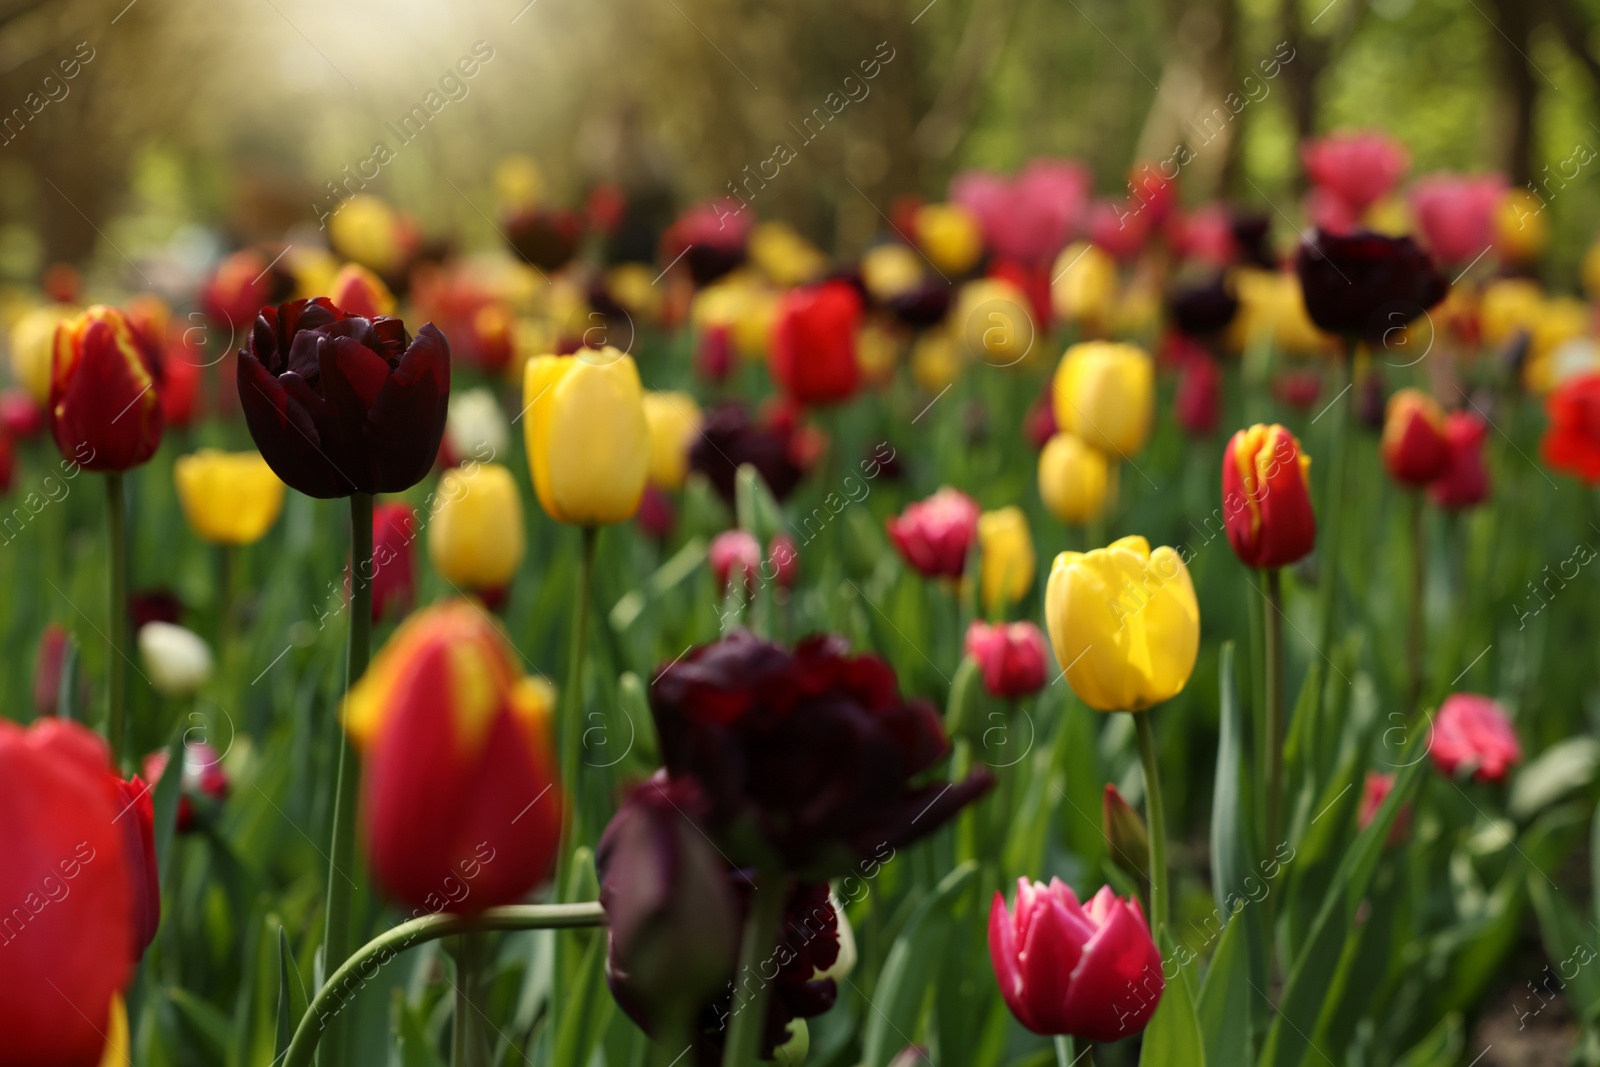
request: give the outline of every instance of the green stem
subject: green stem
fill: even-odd
[[[483,1030],[481,1008],[473,1004],[474,998],[481,999],[482,964],[488,944],[487,935],[479,933],[463,933],[455,938],[454,956],[456,961],[454,1012],[452,1027],[452,1067],[486,1067],[488,1051]]]
[[[329,869],[327,887],[323,966],[325,975],[333,973],[350,954],[351,870],[360,769],[357,757],[349,743],[341,722],[336,724],[339,750],[335,800],[331,815]],[[359,492],[351,495],[351,584],[350,619],[346,671],[346,693],[364,673],[369,662],[372,586],[373,496]],[[332,1043],[338,1063],[346,1061],[343,1027],[337,1027]]]
[[[1266,812],[1267,846],[1269,850],[1277,847],[1282,835],[1284,717],[1284,656],[1283,643],[1281,571],[1276,567],[1265,571],[1264,669],[1266,693],[1265,729],[1262,755],[1263,775],[1266,787]]]
[[[582,529],[581,561],[573,607],[570,657],[563,696],[565,707],[560,732],[561,755],[560,770],[562,787],[567,791],[571,804],[565,838],[559,851],[556,890],[558,900],[564,900],[567,893],[573,851],[582,841],[583,830],[581,818],[582,792],[578,779],[579,748],[583,732],[583,702],[582,685],[593,569],[599,527],[587,526]]]
[[[1423,686],[1425,625],[1424,617],[1425,575],[1426,564],[1424,536],[1424,501],[1422,491],[1416,490],[1411,493],[1412,498],[1409,519],[1412,554],[1412,566],[1407,637],[1408,695],[1406,714],[1412,714],[1418,706]]]
[[[725,1067],[752,1067],[760,1061],[760,1043],[766,1017],[770,983],[762,978],[762,966],[776,946],[779,927],[791,884],[790,878],[775,872],[759,872],[757,877],[754,894],[744,928],[738,969],[735,974],[735,994],[723,1063]]]
[[[1159,769],[1153,729],[1148,711],[1133,712],[1144,776],[1146,803],[1146,817],[1149,843],[1150,919],[1152,931],[1158,935],[1168,922],[1168,873],[1166,859],[1167,832],[1160,784]]]
[[[123,476],[122,472],[113,472],[106,475],[108,507],[107,517],[110,557],[109,563],[110,635],[112,654],[109,658],[109,706],[106,730],[113,768],[120,777],[121,757],[126,738],[127,648],[129,627],[127,598],[128,590],[127,564],[126,515]]]
[[[598,902],[564,905],[514,905],[488,909],[476,917],[465,918],[445,913],[430,914],[396,926],[358,948],[328,979],[312,999],[298,1025],[283,1061],[283,1067],[307,1067],[329,1022],[376,973],[378,969],[406,949],[422,943],[459,934],[498,931],[577,928],[605,925],[606,917]]]
[[[1331,464],[1324,491],[1323,512],[1318,550],[1322,559],[1319,578],[1323,585],[1321,611],[1321,640],[1317,647],[1328,650],[1332,646],[1338,599],[1338,573],[1343,507],[1348,495],[1349,452],[1354,435],[1353,423],[1357,402],[1354,392],[1354,365],[1357,343],[1351,341],[1343,362],[1349,398],[1335,401],[1340,410],[1334,414],[1331,437]]]
[[[1054,1039],[1057,1067],[1093,1067],[1092,1045],[1086,1043],[1080,1060],[1079,1056],[1075,1054],[1075,1043],[1073,1037],[1066,1035],[1057,1035]]]

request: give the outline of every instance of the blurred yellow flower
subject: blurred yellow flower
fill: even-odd
[[[1493,281],[1484,288],[1479,308],[1479,327],[1483,342],[1490,346],[1502,345],[1518,332],[1531,333],[1544,305],[1544,293],[1538,283],[1528,279],[1506,278]]]
[[[15,378],[39,404],[47,404],[49,397],[53,340],[57,324],[79,313],[80,308],[64,304],[51,304],[34,308],[22,315],[13,326],[10,335],[12,372]]]
[[[755,266],[773,282],[782,287],[790,287],[816,280],[827,268],[827,257],[786,222],[768,221],[757,224],[752,230],[748,244],[750,259]]]
[[[500,464],[475,462],[446,470],[436,491],[428,531],[428,554],[438,572],[451,583],[468,591],[492,591],[506,586],[516,574],[524,556],[525,546],[521,498],[510,470]]]
[[[285,485],[256,451],[232,453],[211,449],[203,449],[174,461],[173,475],[181,507],[188,523],[198,537],[210,543],[240,545],[253,543],[263,537],[279,516],[283,505]]]
[[[1316,355],[1336,351],[1337,339],[1318,330],[1309,318],[1298,278],[1291,273],[1250,268],[1235,270],[1232,275],[1240,308],[1229,328],[1228,337],[1230,347],[1241,352],[1255,343],[1268,342],[1279,351],[1295,355]]]
[[[1063,552],[1054,560],[1046,591],[1045,616],[1053,650],[1073,690],[1087,705],[1101,711],[1142,711],[1171,698],[1184,689],[1195,664],[1199,642],[1199,611],[1191,580],[1181,556],[1169,546],[1152,551],[1144,537],[1130,535],[1089,553]]]
[[[870,249],[861,257],[860,268],[863,285],[871,296],[880,302],[886,302],[915,290],[922,282],[926,272],[926,265],[921,255],[909,246],[898,242],[885,242]]]
[[[1154,368],[1150,355],[1134,345],[1090,340],[1069,347],[1056,370],[1053,385],[1053,400],[1057,426],[1104,453],[1130,458],[1143,448],[1151,427],[1154,396]]]
[[[862,326],[857,336],[856,349],[857,364],[864,378],[872,384],[884,384],[892,378],[897,365],[901,342],[894,331],[875,321],[870,320]]]
[[[1517,188],[1508,191],[1495,216],[1495,243],[1501,258],[1517,264],[1531,263],[1541,255],[1549,240],[1547,217],[1544,212],[1545,204],[1541,199],[1525,189]]]
[[[1015,506],[1006,507],[981,514],[978,523],[978,537],[981,557],[980,570],[980,594],[985,611],[993,613],[1006,605],[1021,600],[1032,587],[1036,570],[1035,550],[1026,518],[1021,509]]]
[[[936,203],[919,206],[914,215],[914,232],[917,243],[939,271],[950,276],[958,276],[966,273],[976,264],[983,251],[982,235],[977,219],[969,210],[956,203]]]
[[[1017,366],[1042,343],[1026,297],[1017,287],[1006,281],[986,278],[966,283],[961,287],[949,320],[971,354],[996,367]]]
[[[528,363],[524,379],[525,434],[528,458],[538,499],[547,514],[558,521],[578,525],[598,525],[624,522],[636,513],[650,466],[651,449],[638,370],[632,358],[609,346],[600,350],[584,349],[575,356],[540,355]]]
[[[1076,323],[1088,334],[1096,336],[1104,334],[1109,326],[1119,287],[1118,272],[1115,260],[1098,246],[1083,242],[1075,242],[1061,252],[1052,268],[1051,301],[1055,313],[1063,322]]]
[[[1064,523],[1081,526],[1093,522],[1102,515],[1113,496],[1117,468],[1109,462],[1104,454],[1071,433],[1058,433],[1052,436],[1040,453],[1038,469],[1038,485],[1041,498],[1051,514]]]
[[[646,392],[642,399],[650,442],[649,481],[662,489],[677,490],[683,487],[688,473],[688,452],[699,430],[701,419],[701,412],[693,396],[684,392]]]
[[[493,183],[497,205],[504,214],[528,210],[537,206],[542,198],[545,184],[541,169],[535,159],[523,154],[509,154],[501,159],[496,165],[493,172]]]
[[[944,328],[936,328],[925,332],[914,342],[910,357],[911,376],[917,386],[928,393],[939,393],[959,378],[964,364],[964,354]]]
[[[338,253],[381,274],[391,273],[400,267],[404,254],[401,219],[385,201],[364,192],[346,201],[328,220],[331,244]]]

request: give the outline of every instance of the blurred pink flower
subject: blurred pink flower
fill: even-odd
[[[1435,174],[1419,180],[1411,191],[1411,205],[1422,234],[1437,260],[1463,264],[1473,260],[1493,244],[1495,215],[1505,191],[1505,183],[1499,175],[1470,176]]]
[[[971,211],[977,218],[988,249],[1002,257],[1030,263],[1048,262],[1080,230],[1093,182],[1088,168],[1072,160],[1038,159],[1028,163],[1013,179],[983,171],[969,171],[956,175],[950,185],[950,199]]]
[[[1522,751],[1514,730],[1502,706],[1492,698],[1472,693],[1454,693],[1445,699],[1434,722],[1430,750],[1435,765],[1441,773],[1453,777],[1460,769],[1470,770],[1479,782],[1502,782],[1511,766],[1521,761]]]
[[[1310,181],[1320,189],[1332,193],[1358,215],[1395,188],[1409,164],[1407,150],[1391,138],[1375,130],[1330,135],[1302,146],[1302,161]]]

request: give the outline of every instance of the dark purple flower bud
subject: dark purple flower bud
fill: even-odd
[[[1167,304],[1172,323],[1179,331],[1193,338],[1209,338],[1221,332],[1230,324],[1238,311],[1239,301],[1221,274],[1208,281],[1177,287],[1168,295]]]
[[[792,430],[755,422],[743,406],[728,405],[708,413],[689,452],[690,469],[704,473],[720,497],[730,505],[734,505],[737,470],[743,463],[754,466],[775,498],[781,502],[790,495],[804,474],[804,468],[798,458],[799,447]]]
[[[1310,319],[1325,332],[1378,346],[1443,299],[1450,285],[1425,251],[1410,237],[1391,237],[1363,231],[1347,235],[1320,234],[1300,247],[1296,267]]]

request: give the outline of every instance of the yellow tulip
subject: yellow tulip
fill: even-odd
[[[53,340],[57,324],[78,314],[80,309],[67,304],[51,304],[35,308],[22,315],[12,327],[10,337],[13,376],[39,404],[48,404]]]
[[[959,379],[964,366],[963,353],[942,326],[925,331],[915,342],[910,355],[911,376],[918,387],[930,393],[939,393]]]
[[[1113,495],[1116,467],[1110,464],[1104,454],[1070,433],[1056,433],[1046,444],[1039,457],[1038,482],[1040,495],[1047,509],[1062,522],[1074,525],[1086,525],[1100,518]]]
[[[1561,376],[1555,354],[1570,342],[1582,338],[1589,330],[1591,315],[1589,307],[1580,300],[1570,297],[1557,297],[1545,301],[1541,313],[1532,325],[1523,373],[1524,383],[1529,390],[1541,394],[1553,389]]]
[[[1548,243],[1549,228],[1543,199],[1524,189],[1513,189],[1508,191],[1498,210],[1495,221],[1496,233],[1495,241],[1502,258],[1515,263],[1529,263],[1538,258]]]
[[[1091,707],[1101,711],[1141,711],[1172,698],[1184,688],[1192,672],[1199,646],[1199,611],[1192,583],[1182,558],[1169,546],[1151,551],[1145,538],[1131,535],[1088,553],[1064,552],[1056,556],[1047,585],[1044,611],[1054,653],[1075,693]]]
[[[1075,242],[1061,252],[1052,268],[1051,300],[1054,311],[1062,321],[1080,324],[1089,334],[1102,334],[1108,326],[1118,293],[1118,273],[1115,259],[1097,246],[1083,242]]]
[[[898,362],[900,350],[900,340],[894,331],[877,321],[868,321],[858,332],[856,342],[857,364],[864,378],[872,384],[885,384],[892,379]]]
[[[752,230],[748,243],[751,262],[777,285],[788,287],[803,284],[821,276],[828,267],[827,257],[790,225],[780,220],[758,223]]]
[[[1152,359],[1142,349],[1129,344],[1094,341],[1075,344],[1066,351],[1055,374],[1053,386],[1054,408],[1057,426],[1083,439],[1090,446],[1128,459],[1141,450],[1149,434],[1153,407],[1154,375]]]
[[[1235,270],[1232,275],[1240,308],[1229,328],[1227,338],[1231,348],[1243,351],[1254,342],[1267,341],[1280,351],[1298,355],[1315,355],[1332,351],[1337,342],[1335,338],[1317,329],[1305,308],[1302,290],[1297,277],[1292,273],[1251,268]]]
[[[973,355],[996,367],[1018,366],[1037,346],[1037,330],[1026,295],[1014,285],[1004,280],[985,278],[966,283],[959,291],[949,319]]]
[[[352,197],[333,213],[328,221],[331,242],[335,250],[347,258],[380,273],[387,273],[399,267],[404,254],[401,220],[392,207],[378,197],[363,193]]]
[[[196,453],[178,458],[174,464],[173,475],[181,506],[187,521],[197,536],[210,543],[239,545],[253,543],[263,537],[280,515],[286,487],[257,452],[230,453],[212,449],[202,449]]]
[[[637,511],[650,465],[650,439],[637,367],[631,357],[609,346],[599,350],[584,349],[574,356],[541,355],[528,362],[524,380],[525,434],[528,458],[538,499],[547,514],[558,521],[578,525],[600,525],[628,521]]]
[[[890,242],[877,245],[862,255],[860,263],[862,283],[870,294],[879,301],[886,302],[915,290],[922,283],[925,273],[925,263],[917,251],[902,243]]]
[[[471,463],[447,470],[439,482],[427,531],[429,557],[440,574],[453,584],[466,590],[485,591],[502,589],[516,576],[525,552],[522,504],[513,476],[507,467],[494,463]]]
[[[1005,605],[1021,600],[1032,587],[1036,571],[1035,551],[1026,518],[1021,508],[1009,506],[981,514],[978,523],[978,535],[981,559],[980,572],[980,593],[985,610],[992,612]]]
[[[677,490],[683,487],[688,473],[688,452],[699,430],[701,419],[700,409],[691,395],[683,392],[648,392],[643,395],[643,408],[649,434],[650,448],[649,481],[662,489]]]
[[[1520,331],[1531,333],[1541,314],[1545,299],[1543,290],[1537,282],[1521,278],[1504,278],[1490,283],[1484,288],[1479,309],[1479,325],[1483,342],[1489,346],[1500,346]]]
[[[492,175],[496,201],[502,212],[507,213],[530,210],[538,206],[546,186],[542,171],[535,159],[522,154],[508,154],[496,164]]]
[[[922,204],[915,213],[913,227],[917,242],[933,264],[945,275],[958,276],[964,274],[975,265],[983,250],[982,234],[977,220],[968,209],[953,203]]]

